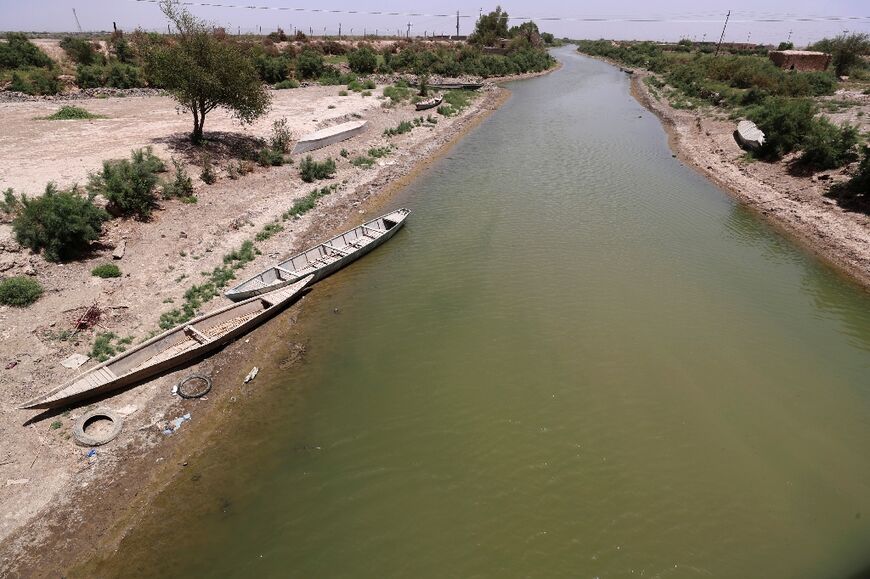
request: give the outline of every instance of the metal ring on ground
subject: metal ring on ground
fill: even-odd
[[[123,417],[119,414],[111,410],[105,409],[97,409],[89,412],[78,418],[74,426],[73,433],[76,440],[80,443],[87,446],[99,446],[108,443],[119,435],[123,427]],[[112,423],[112,429],[106,434],[99,436],[90,435],[85,432],[85,428],[96,419],[109,419]]]
[[[192,374],[181,381],[178,385],[177,394],[183,398],[188,399],[200,398],[206,394],[211,390],[212,384],[211,380],[206,376],[199,374]],[[184,387],[187,383],[195,380],[199,380],[204,382],[204,387],[191,393],[185,392]]]

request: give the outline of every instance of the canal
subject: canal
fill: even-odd
[[[168,492],[108,560],[95,564],[88,574],[122,576],[424,578],[463,577],[729,577],[808,578],[848,577],[870,567],[870,296],[788,240],[672,156],[660,123],[630,96],[628,79],[614,68],[562,48],[556,54],[565,64],[556,74],[510,84],[513,97],[389,204],[413,209],[406,228],[384,247],[314,288],[299,322],[306,327],[306,362],[282,375],[275,359],[268,406],[234,436],[215,442]]]

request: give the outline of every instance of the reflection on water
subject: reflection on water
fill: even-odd
[[[624,74],[563,49],[564,69],[550,76],[513,84],[514,98],[394,201],[415,210],[406,227],[386,246],[316,287],[302,317],[309,343],[304,365],[281,373],[280,356],[260,373],[269,411],[243,423],[232,441],[221,440],[193,465],[199,478],[179,480],[110,560],[94,562],[84,575],[259,577],[844,577],[866,565],[870,544],[870,393],[867,389],[870,299],[866,295],[800,251],[671,157],[662,127],[630,98]]]

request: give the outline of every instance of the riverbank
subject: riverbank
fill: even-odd
[[[824,195],[830,185],[830,173],[822,179],[792,174],[788,167],[788,159],[776,163],[750,162],[734,138],[735,123],[729,119],[702,114],[698,111],[675,109],[662,94],[654,94],[643,80],[650,75],[638,69],[631,77],[631,92],[636,99],[659,118],[668,134],[671,148],[680,159],[733,196],[753,209],[779,229],[821,258],[854,279],[866,289],[870,289],[870,217],[841,209],[834,200]],[[600,59],[615,66],[620,66],[606,59]]]
[[[100,329],[140,338],[155,327],[160,313],[181,300],[188,282],[163,285],[166,276],[196,281],[200,273],[221,264],[221,256],[271,223],[313,186],[300,182],[295,166],[259,171],[235,181],[223,179],[213,186],[197,188],[198,204],[192,207],[169,201],[149,223],[112,222],[106,237],[127,244],[127,253],[119,266],[130,275],[119,280],[90,279],[89,268],[111,255],[111,243],[91,259],[64,265],[49,264],[37,257],[14,261],[11,270],[34,268],[48,294],[27,310],[2,308],[4,353],[17,363],[0,375],[0,434],[6,443],[6,454],[0,458],[0,476],[7,481],[0,505],[5,515],[0,525],[0,569],[6,574],[33,576],[54,574],[117,544],[154,496],[184,470],[188,455],[221,433],[221,416],[257,385],[242,387],[242,379],[258,357],[286,345],[263,340],[279,327],[290,327],[305,299],[266,328],[259,329],[209,359],[111,398],[105,405],[128,412],[123,435],[91,456],[69,438],[73,421],[84,409],[57,415],[49,413],[25,424],[32,414],[13,409],[21,401],[74,374],[58,365],[71,352],[87,352],[92,333],[58,341],[57,333],[95,300],[107,310]],[[358,138],[317,151],[313,157],[337,159],[339,171],[331,182],[340,187],[298,220],[287,222],[281,232],[256,243],[261,255],[237,272],[237,278],[249,275],[275,260],[374,215],[393,192],[505,101],[507,90],[489,86],[463,112],[396,137],[383,137],[383,130],[421,116],[409,106],[383,107],[374,98],[335,97],[338,88],[315,87],[294,92],[302,102],[285,102],[276,115],[293,110],[305,119],[298,132],[358,114],[370,122],[368,131]],[[213,376],[214,389],[205,400],[187,401],[169,395],[172,384],[193,371]],[[388,144],[394,145],[393,153],[369,170],[354,167],[348,159]],[[170,420],[190,412],[191,418],[176,435],[162,434]],[[147,115],[147,98],[116,103],[109,99],[105,107],[130,107]],[[363,104],[360,111],[335,110],[337,99]],[[18,103],[14,111],[24,120],[35,116]],[[264,132],[274,118],[275,113],[251,130]],[[116,134],[114,147],[126,150],[130,145]],[[287,363],[289,368],[302,353],[292,348]],[[168,124],[180,122],[167,117],[156,130],[169,131]],[[223,300],[217,298],[202,309],[217,308]],[[136,128],[136,118],[124,119],[124,124]],[[80,162],[72,169],[79,172],[90,163]],[[44,165],[41,179],[51,179]],[[347,148],[347,160],[338,153]],[[68,143],[75,152],[75,138]]]

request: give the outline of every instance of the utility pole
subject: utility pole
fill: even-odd
[[[82,32],[82,28],[78,19],[75,8],[71,8],[77,25],[78,31],[80,33]]]
[[[409,40],[410,38],[410,31],[412,24],[409,22],[407,25],[407,35],[406,35]]]
[[[726,16],[725,22],[723,28],[717,48],[714,56],[718,56],[722,42],[724,38],[725,33],[727,26],[728,21],[730,17],[730,10],[729,10]]]
[[[787,42],[791,42],[790,41],[792,34],[793,31],[791,30],[789,30],[787,41]]]
[[[338,39],[341,40],[341,33],[342,27],[341,23],[339,23],[338,28]]]
[[[458,38],[460,34],[460,13],[457,9],[456,18],[456,37],[458,40]]]

